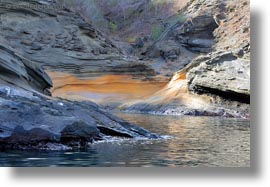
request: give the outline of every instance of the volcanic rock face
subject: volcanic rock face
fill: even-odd
[[[212,15],[203,15],[192,18],[186,21],[181,28],[180,27],[176,36],[179,41],[181,45],[194,52],[198,52],[205,53],[210,52],[213,44],[214,44],[213,32],[217,27],[217,25]]]
[[[226,1],[194,0],[187,8],[185,12],[188,18],[183,25],[179,24],[169,32],[166,32],[154,46],[159,46],[159,43],[170,40],[174,37],[178,38],[177,42],[187,49],[193,51],[202,52],[196,58],[196,56],[177,71],[166,87],[147,99],[137,101],[122,105],[122,109],[129,111],[142,112],[157,114],[172,114],[179,115],[183,114],[192,115],[220,115],[233,117],[249,117],[250,89],[250,55],[249,4],[247,0],[243,0],[239,2],[231,1]],[[180,59],[184,53],[180,53]]]
[[[106,112],[97,105],[91,102],[74,102],[57,99],[53,99],[42,94],[44,90],[46,90],[51,86],[51,82],[46,73],[38,67],[35,63],[16,55],[16,52],[1,45],[1,59],[0,70],[1,70],[0,83],[0,149],[62,149],[86,146],[88,142],[113,137],[136,138],[157,138],[158,136],[118,118]]]
[[[0,78],[0,84],[8,84],[20,87],[21,88],[29,90],[34,90],[38,91],[42,93],[49,94],[47,88],[49,88],[53,85],[51,80],[45,72],[40,67],[37,63],[31,61],[24,57],[20,55],[9,47],[5,41],[0,37],[0,73],[1,71]]]
[[[250,103],[250,25],[250,21],[249,0],[242,0],[238,3],[231,1],[220,2],[218,5],[221,11],[214,14],[215,21],[218,25],[218,28],[214,30],[213,35],[215,38],[215,43],[213,47],[213,51],[210,53],[193,60],[191,63],[192,68],[188,71],[187,76],[189,87],[190,90],[199,93],[208,93],[220,96],[226,99],[240,102],[241,103]]]
[[[169,24],[170,20],[162,20],[170,25],[164,29],[164,31],[158,38],[158,39],[147,45],[147,43],[143,49],[139,49],[142,59],[155,59],[160,58],[164,60],[164,64],[168,64],[167,66],[156,63],[154,67],[159,66],[155,69],[162,74],[166,72],[165,74],[172,76],[174,72],[178,71],[191,62],[196,57],[201,54],[206,54],[212,51],[215,43],[215,39],[214,32],[219,26],[219,21],[217,21],[216,14],[221,19],[225,16],[217,14],[225,11],[226,4],[224,2],[216,1],[210,1],[206,0],[202,1],[195,1],[191,1],[185,5],[182,9],[178,10],[178,15],[179,16],[185,19],[176,19],[179,20],[173,23],[175,24]]]
[[[114,73],[121,74],[126,74],[145,75],[149,76],[154,75],[154,71],[144,63],[137,62],[137,59],[131,59],[124,56],[122,50],[116,47],[112,40],[94,27],[77,14],[63,8],[58,4],[52,2],[48,2],[50,6],[39,8],[39,1],[25,1],[5,0],[0,2],[0,11],[1,17],[0,28],[1,36],[8,41],[9,45],[18,49],[23,56],[29,59],[40,63],[41,66],[53,71],[62,71],[74,74],[81,77],[88,76],[94,76],[102,74],[110,74]]]
[[[190,90],[197,92],[208,93],[219,95],[224,98],[234,100],[245,103],[250,103],[250,71],[249,73],[250,65],[247,60],[238,58],[230,52],[224,52],[222,53],[209,55],[208,57],[199,63],[200,65],[190,70],[187,75],[188,82]]]
[[[116,137],[127,138],[158,138],[158,136],[114,116],[105,111],[93,102],[74,102],[52,98],[45,95],[50,95],[49,88],[52,87],[52,82],[42,67],[55,70],[59,70],[83,76],[90,76],[94,73],[116,73],[153,74],[153,70],[143,64],[137,63],[131,64],[121,56],[121,52],[104,36],[85,22],[77,15],[66,10],[38,9],[29,5],[35,5],[38,1],[0,1],[0,8],[1,17],[0,30],[1,34],[0,39],[0,149],[64,149],[78,147],[85,147],[90,142]],[[28,6],[24,7],[25,3],[29,3]]]
[[[83,19],[80,15],[65,8],[51,8],[59,4],[54,1],[33,1],[0,0],[0,149],[45,149],[75,147],[85,147],[90,142],[114,137],[131,138],[158,138],[158,136],[112,115],[93,102],[83,101],[79,102],[49,97],[52,81],[45,72],[47,70],[52,75],[62,73],[68,77],[77,77],[73,80],[78,85],[84,81],[83,90],[85,85],[92,86],[86,90],[95,91],[105,91],[116,89],[116,97],[122,93],[135,94],[136,101],[124,103],[117,108],[131,112],[172,115],[202,115],[236,117],[249,117],[250,81],[250,68],[249,9],[247,0],[236,1],[200,0],[190,1],[181,11],[186,19],[167,26],[163,33],[153,42],[147,43],[147,37],[136,39],[136,47],[140,52],[140,57],[126,56],[126,50],[118,46],[121,41],[117,42],[99,30],[88,20]],[[158,91],[156,90],[166,82],[160,80],[156,86],[150,80],[160,79],[156,73],[163,77],[170,76],[175,72],[170,82]],[[63,81],[54,89],[71,88],[75,85],[68,85],[70,80],[62,77]],[[149,1],[141,6],[138,0],[138,9],[145,9]],[[45,3],[51,6],[40,8],[36,6]],[[107,77],[114,78],[114,84],[108,81]],[[145,91],[138,93],[137,87]],[[137,59],[144,59],[149,61],[141,61]],[[142,81],[138,85],[137,80]],[[97,80],[101,81],[93,84]]]

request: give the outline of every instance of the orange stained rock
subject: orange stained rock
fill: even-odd
[[[79,78],[73,75],[67,73],[57,72],[47,72],[51,78],[53,82],[54,86],[51,90],[53,96],[61,97],[65,98],[78,99],[89,99],[95,101],[99,103],[100,95],[106,95],[105,99],[112,97],[121,101],[121,99],[129,100],[136,99],[144,97],[149,96],[163,88],[167,83],[168,81],[163,79],[161,80],[151,81],[147,80],[137,79],[129,75],[104,75],[99,77],[89,78]],[[88,93],[95,93],[96,97],[92,97],[93,95],[89,94],[88,96],[84,96]]]
[[[191,94],[188,90],[188,86],[186,78],[186,72],[176,72],[172,78],[169,83],[160,90],[149,97],[145,99],[138,100],[129,102],[124,104],[119,107],[123,108],[131,106],[136,104],[143,103],[152,105],[161,104],[166,104],[172,102],[176,102],[180,105],[185,106],[192,108],[201,109],[208,106],[208,102],[210,98],[209,96],[203,95],[203,96]]]

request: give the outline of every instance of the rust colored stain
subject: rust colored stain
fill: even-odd
[[[149,96],[162,89],[166,85],[168,81],[163,79],[151,81],[147,80],[137,79],[129,75],[105,75],[100,77],[83,79],[67,73],[57,72],[47,72],[51,78],[54,86],[51,90],[53,97],[60,97],[70,99],[83,100],[91,100],[99,103],[102,102],[123,102],[124,99],[124,102]],[[109,101],[105,99],[114,99]]]
[[[188,91],[188,84],[186,78],[186,72],[181,72],[179,73],[175,73],[174,75],[168,84],[160,90],[149,97],[145,99],[139,99],[135,101],[123,104],[124,105],[119,106],[119,108],[126,108],[133,105],[144,103],[144,104],[153,105],[162,105],[172,103],[176,103],[180,106],[185,106],[191,108],[201,109],[205,107],[209,107],[208,102],[209,104],[210,97],[206,95],[197,95],[193,94]]]

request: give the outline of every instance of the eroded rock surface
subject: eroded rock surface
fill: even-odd
[[[0,37],[0,73],[1,71],[0,78],[0,85],[5,83],[18,86],[19,87],[30,90],[35,90],[49,95],[47,88],[50,88],[52,86],[52,82],[48,75],[44,71],[38,64],[20,55],[8,46],[7,42]],[[11,90],[7,90],[8,93]]]
[[[235,57],[231,52],[222,52],[224,53],[214,54],[210,55],[203,61],[199,63],[200,65],[190,70],[187,75],[188,82],[190,90],[201,93],[209,93],[220,96],[227,99],[234,100],[244,103],[250,103],[250,65],[248,60]]]
[[[125,56],[120,48],[117,47],[114,41],[94,27],[90,22],[85,20],[79,15],[61,6],[53,1],[47,2],[51,6],[39,8],[41,2],[37,1],[26,1],[4,0],[0,2],[0,11],[1,17],[0,28],[1,36],[7,40],[9,46],[17,49],[25,57],[38,63],[47,70],[56,71],[68,72],[80,77],[85,77],[98,76],[102,74],[127,74],[149,76],[156,74],[146,63],[140,62],[135,58]]]
[[[200,52],[197,56],[193,56],[180,70],[175,73],[171,80],[163,89],[146,99],[135,102],[131,102],[121,106],[121,109],[128,111],[150,113],[154,114],[189,115],[218,115],[232,117],[244,117],[249,118],[250,88],[250,19],[249,0],[242,0],[238,3],[231,1],[194,0],[184,11],[189,18],[182,24],[179,23],[175,28],[171,27],[172,30],[166,32],[154,46],[159,46],[161,42],[167,41],[173,37],[177,37],[180,45],[188,50]],[[157,48],[153,47],[146,52],[152,52]],[[184,53],[179,53],[181,57]]]
[[[77,147],[81,148],[92,142],[114,137],[129,138],[158,138],[159,136],[125,121],[107,112],[96,104],[92,102],[78,102],[52,98],[49,91],[52,86],[52,81],[43,69],[44,68],[68,72],[81,77],[110,73],[127,73],[139,75],[154,75],[153,70],[142,63],[131,62],[125,58],[109,39],[77,15],[67,10],[40,9],[30,6],[38,3],[38,1],[11,1],[0,1],[0,12],[1,16],[0,29],[1,34],[0,41],[0,149],[64,149]],[[23,7],[24,3],[30,3],[30,5]]]
[[[249,118],[250,80],[250,73],[249,5],[247,0],[236,1],[200,0],[192,1],[180,10],[183,14],[185,19],[167,27],[156,41],[148,43],[149,37],[143,37],[135,40],[136,48],[140,53],[138,57],[128,56],[122,46],[129,46],[113,39],[96,28],[89,20],[83,19],[80,15],[65,8],[40,8],[33,6],[40,4],[56,5],[54,1],[31,1],[1,0],[0,5],[0,112],[0,149],[49,149],[56,148],[65,149],[69,147],[85,147],[89,142],[101,140],[113,137],[132,138],[158,138],[158,136],[116,117],[94,103],[86,101],[79,102],[49,97],[49,89],[53,83],[43,69],[52,73],[62,72],[76,76],[76,83],[86,82],[105,75],[119,75],[128,74],[144,83],[151,84],[150,80],[154,80],[156,74],[173,78],[164,88],[156,92],[156,87],[150,97],[146,94],[136,96],[136,101],[127,102],[115,108],[131,112],[171,115],[201,115]],[[136,95],[132,89],[137,85],[128,84],[125,89]],[[121,93],[123,88],[122,84],[118,88]],[[70,84],[66,81],[61,87]],[[102,80],[99,86],[107,82]],[[144,9],[145,4],[138,9]],[[107,89],[111,89],[110,84]]]
[[[70,148],[75,147],[83,147],[93,141],[97,141],[110,138],[111,137],[134,138],[158,138],[158,136],[148,131],[127,122],[115,116],[110,114],[92,102],[75,102],[49,98],[39,94],[31,92],[28,96],[14,95],[8,95],[4,92],[0,92],[0,147],[2,149],[50,149],[49,145],[52,144],[67,146]]]

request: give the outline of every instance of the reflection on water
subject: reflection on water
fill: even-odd
[[[250,165],[250,121],[242,119],[236,119],[205,117],[196,117],[186,116],[182,117],[172,116],[155,116],[136,114],[126,114],[120,113],[116,115],[135,123],[151,131],[172,137],[162,140],[135,140],[131,141],[127,140],[96,143],[91,145],[87,152],[40,152],[18,151],[6,153],[0,153],[0,166],[141,166],[145,167],[152,166],[202,166],[247,167]]]

